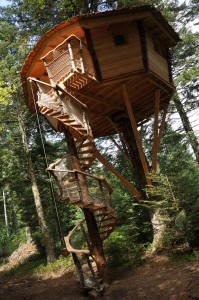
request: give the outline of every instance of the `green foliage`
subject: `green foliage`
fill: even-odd
[[[19,230],[18,234],[12,234],[9,239],[7,237],[5,228],[2,229],[4,229],[0,235],[0,242],[2,243],[4,256],[9,256],[17,249],[20,244],[25,242],[26,240],[25,230],[23,229]]]
[[[107,256],[109,266],[111,267],[115,267],[124,266],[128,267],[139,264],[141,260],[141,257],[143,253],[144,245],[142,244],[137,244],[136,241],[136,236],[134,237],[132,233],[132,229],[129,229],[129,227],[124,225],[117,228],[105,242],[105,252]]]
[[[5,276],[9,277],[18,276],[29,275],[40,276],[49,273],[59,271],[65,271],[67,270],[69,272],[74,271],[74,267],[71,256],[67,257],[68,258],[60,256],[55,262],[46,264],[46,260],[43,258],[35,258],[20,265],[12,267],[11,269],[5,272]]]
[[[67,270],[68,272],[73,271],[74,271],[74,265],[72,260],[72,256],[65,257],[61,256],[55,261],[56,262],[46,264],[45,262],[44,262],[40,264],[35,268],[33,270],[32,274],[35,275],[41,275],[50,272],[57,271],[63,269]]]

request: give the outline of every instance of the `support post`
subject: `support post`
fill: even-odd
[[[122,85],[123,90],[123,94],[125,102],[129,116],[131,124],[132,129],[135,137],[135,139],[139,153],[140,158],[145,176],[147,184],[150,185],[152,185],[151,181],[149,177],[149,172],[145,156],[143,150],[139,135],[137,128],[137,125],[133,111],[129,98],[125,84]]]
[[[133,193],[133,194],[137,200],[141,197],[141,195],[136,188],[133,187],[123,176],[119,174],[111,164],[101,155],[97,149],[95,149],[95,155],[98,160],[117,177],[120,181],[129,191]]]
[[[68,42],[68,49],[70,57],[71,64],[73,71],[76,71],[76,68],[73,54],[72,47],[70,42]]]

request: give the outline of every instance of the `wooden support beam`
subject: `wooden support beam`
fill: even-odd
[[[75,70],[76,72],[76,67],[74,58],[73,53],[72,47],[70,42],[68,40],[68,49],[70,57],[71,66],[74,72]]]
[[[137,128],[137,125],[133,111],[129,98],[125,83],[122,86],[123,90],[123,94],[126,105],[130,120],[132,128],[135,138],[137,146],[139,153],[140,158],[145,176],[147,184],[150,185],[152,185],[152,183],[149,177],[149,172],[145,156],[143,150],[139,135]]]
[[[115,123],[112,121],[110,117],[106,116],[107,119],[112,126],[115,130],[119,136],[122,142],[127,145],[128,148],[128,143],[124,137],[119,130]]]
[[[100,98],[102,97],[97,97],[93,95],[88,93],[89,92],[84,92],[80,90],[78,90],[72,87],[67,85],[65,88],[68,92],[74,92],[80,96],[87,98],[96,102],[100,104],[106,105],[107,106],[111,108],[112,111],[114,109],[123,111],[125,110],[121,107],[114,104],[110,104],[107,100]]]
[[[160,89],[157,89],[155,93],[155,105],[154,122],[154,131],[153,148],[152,166],[153,171],[157,172],[157,156],[159,145],[158,128],[158,118],[159,114],[160,96]]]
[[[94,150],[95,156],[107,169],[108,169],[114,174],[127,189],[134,195],[138,201],[141,196],[141,195],[137,189],[133,187],[133,185],[126,180],[123,176],[118,173],[115,169],[100,153],[97,149]]]
[[[121,153],[126,160],[132,165],[132,161],[130,159],[124,152],[120,146],[115,140],[112,136],[109,136],[109,137],[111,140],[115,145]]]

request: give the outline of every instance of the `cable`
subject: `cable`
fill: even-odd
[[[63,237],[62,229],[61,225],[60,218],[57,206],[56,199],[52,182],[51,177],[51,175],[47,171],[50,187],[50,189],[52,201],[55,209],[56,214],[56,218],[59,234],[62,246],[65,246],[64,235]],[[38,114],[37,106],[36,105],[36,101],[32,85],[32,82],[31,85],[31,90],[33,98],[36,113],[36,117],[39,130],[40,137],[42,145],[44,156],[45,160],[46,168],[48,167],[48,161],[45,147],[44,140],[42,135],[41,126]]]

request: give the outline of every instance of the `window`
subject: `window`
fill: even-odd
[[[114,34],[113,37],[114,42],[115,46],[117,46],[122,45],[127,43],[126,39],[125,34],[121,33],[119,34]]]

